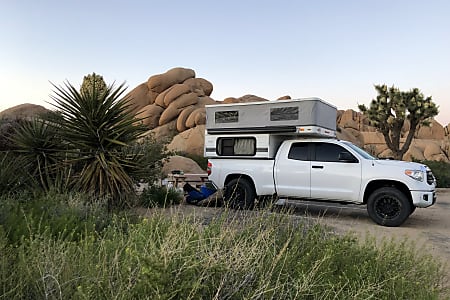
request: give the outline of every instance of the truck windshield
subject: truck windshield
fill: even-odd
[[[343,142],[364,158],[366,159],[373,160],[377,159],[362,149],[355,145],[349,142]]]

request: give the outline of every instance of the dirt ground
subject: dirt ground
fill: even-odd
[[[296,213],[306,215],[310,218],[319,218],[321,222],[332,227],[338,232],[351,232],[363,238],[368,234],[375,237],[379,240],[392,238],[399,240],[407,239],[414,242],[418,247],[425,247],[431,255],[441,260],[445,265],[447,277],[450,281],[450,189],[437,189],[437,201],[433,206],[426,208],[417,208],[413,214],[399,227],[386,227],[375,224],[369,217],[365,206],[344,205],[321,205],[295,204]]]
[[[297,214],[307,214],[311,218],[319,218],[321,222],[334,228],[339,232],[352,232],[362,237],[369,234],[380,239],[386,238],[389,239],[393,238],[401,240],[405,238],[415,242],[417,246],[425,246],[433,256],[441,258],[443,262],[450,264],[450,189],[438,189],[437,194],[437,202],[433,206],[426,208],[417,208],[413,214],[399,227],[386,227],[377,225],[369,218],[365,206],[343,205],[331,205],[295,204]]]

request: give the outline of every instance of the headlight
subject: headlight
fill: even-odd
[[[424,179],[424,172],[420,170],[405,170],[405,175],[406,175],[418,181],[421,181],[421,183]]]

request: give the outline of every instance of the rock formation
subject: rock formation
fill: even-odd
[[[213,91],[213,84],[204,78],[197,78],[194,70],[180,67],[171,69],[164,73],[150,76],[147,81],[140,84],[128,93],[126,97],[130,99],[131,108],[154,135],[157,140],[167,142],[170,150],[199,155],[203,155],[204,134],[206,119],[205,105],[211,104],[230,103],[238,103],[269,100],[253,95],[246,95],[237,98],[229,97],[221,101],[217,101],[210,97]],[[383,135],[370,125],[368,120],[360,113],[353,110],[339,110],[336,119],[338,138],[350,141],[362,147],[375,156],[384,157],[392,156],[391,152],[386,145]],[[415,137],[408,151],[404,156],[404,160],[436,160],[449,161],[450,153],[450,124],[444,126],[433,120],[429,126],[421,126],[416,132]],[[42,106],[28,104],[24,104],[0,112],[0,117],[31,117],[37,113],[47,111]],[[403,142],[409,130],[409,123],[407,121],[402,130]],[[289,95],[278,97],[279,101],[291,99]]]
[[[0,112],[0,119],[6,119],[10,120],[21,119],[29,119],[45,113],[49,111],[45,107],[38,105],[26,103],[22,104],[12,107]]]
[[[205,79],[201,78],[196,78],[194,70],[183,68],[174,68],[164,73],[151,76],[146,82],[139,85],[125,96],[130,99],[133,111],[137,113],[143,124],[147,125],[149,129],[155,129],[161,126],[171,127],[166,125],[175,121],[176,126],[167,134],[174,134],[206,123],[206,115],[204,106],[208,104],[214,104],[217,102],[209,97],[213,90],[213,85]]]
[[[170,173],[175,170],[180,170],[184,172],[184,173],[199,174],[205,173],[205,171],[200,168],[196,162],[189,158],[184,157],[176,155],[168,158],[168,160],[164,165],[162,171],[163,175],[166,176]]]
[[[447,130],[434,119],[429,126],[423,126],[419,127],[412,142],[410,147],[403,157],[404,160],[435,160],[449,162],[450,154],[449,150],[450,140],[450,136]],[[368,125],[368,121],[361,113],[350,110],[338,111],[337,118],[337,126],[341,128],[345,132],[350,135],[359,142],[352,140],[347,137],[343,137],[342,139],[348,140],[363,147],[367,151],[372,154],[381,158],[385,158],[392,157],[392,153],[385,143],[383,135],[374,128]],[[409,130],[409,124],[407,121],[402,130],[402,135],[401,142],[404,142]]]

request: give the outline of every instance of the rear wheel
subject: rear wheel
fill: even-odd
[[[408,218],[411,213],[412,209],[411,205],[407,197],[402,192],[395,188],[391,187],[384,187],[374,191],[367,200],[367,208],[369,216],[371,217],[373,221],[380,225],[392,227],[399,226]]]
[[[235,178],[230,181],[226,186],[224,194],[225,201],[227,202],[231,208],[238,209],[254,209],[256,194],[252,184],[247,179],[241,178]]]

